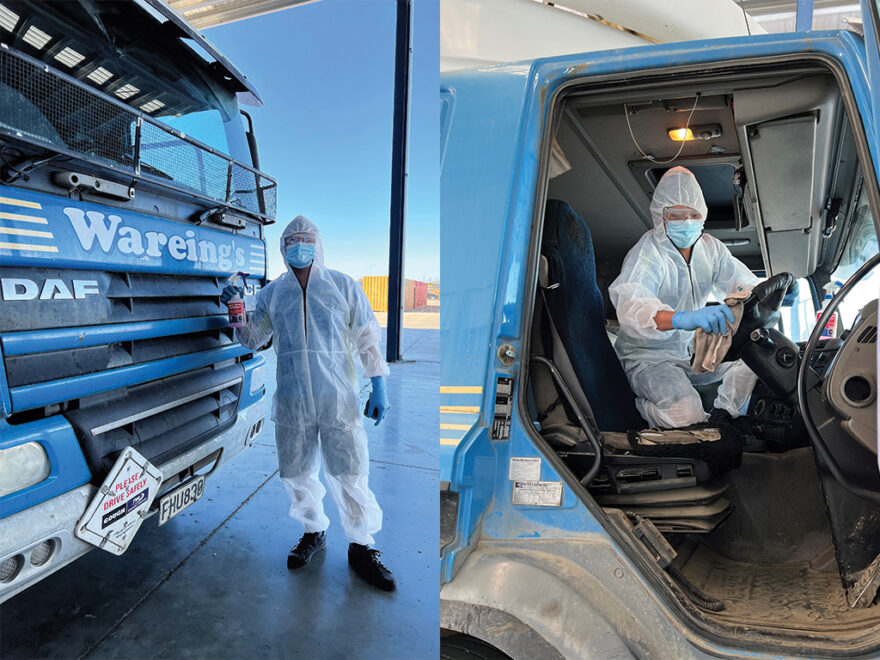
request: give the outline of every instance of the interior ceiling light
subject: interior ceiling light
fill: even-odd
[[[668,130],[668,135],[670,139],[676,142],[698,140],[706,140],[720,137],[722,133],[720,125],[705,125],[688,128],[673,128]]]
[[[35,27],[31,26],[24,35],[23,40],[40,51],[51,39],[50,35]]]
[[[115,91],[115,95],[123,100],[131,97],[138,93],[140,90],[134,86],[127,83]]]
[[[10,32],[14,30],[19,20],[19,15],[10,10],[0,3],[0,26]]]
[[[55,59],[72,68],[85,59],[85,56],[74,50],[71,48],[67,47],[55,56]]]
[[[102,85],[115,75],[110,72],[102,67],[98,67],[87,76],[87,77],[98,85]]]

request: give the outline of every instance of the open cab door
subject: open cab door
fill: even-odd
[[[814,656],[877,653],[880,648],[880,480],[877,465],[876,293],[851,316],[842,315],[843,330],[830,341],[793,336],[780,319],[784,291],[771,290],[759,302],[767,312],[736,346],[737,355],[761,378],[747,410],[755,426],[722,458],[710,443],[659,449],[631,434],[647,429],[614,348],[621,331],[607,292],[630,248],[653,227],[648,209],[654,188],[665,170],[680,164],[694,171],[710,206],[705,231],[767,282],[787,272],[802,286],[811,326],[825,327],[816,317],[822,289],[846,265],[852,271],[838,289],[842,299],[875,264],[880,202],[880,56],[876,0],[862,0],[866,39],[848,31],[776,34],[639,47],[482,68],[445,76],[444,162],[441,176],[444,288],[452,294],[443,319],[447,460],[443,470],[458,517],[443,549],[444,620],[450,630],[469,599],[491,592],[491,603],[568,649],[589,649],[589,625],[560,637],[554,622],[536,619],[512,578],[499,583],[486,576],[529,574],[522,565],[566,566],[551,587],[568,609],[582,601],[582,611],[625,612],[635,627],[627,641],[643,655],[680,656],[682,639],[710,654],[774,653]],[[690,129],[697,139],[675,142],[674,131]],[[640,576],[637,586],[620,587],[628,572]],[[591,589],[578,589],[580,569]]]

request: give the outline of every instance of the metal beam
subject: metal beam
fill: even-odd
[[[405,217],[407,163],[407,128],[409,85],[411,0],[397,0],[396,42],[395,47],[395,68],[391,178],[389,257],[388,304],[386,359],[388,363],[400,361],[400,346],[403,312]]]
[[[808,31],[812,28],[813,8],[814,0],[798,0],[797,4],[796,25],[796,32]]]
[[[771,14],[786,13],[795,13],[798,7],[798,0],[737,0],[737,4],[741,1],[747,13],[754,17]],[[858,4],[858,0],[814,0],[814,5],[816,9],[822,9],[849,6]]]
[[[184,18],[196,29],[201,30],[282,10],[292,7],[311,3],[319,0],[167,0],[170,7]]]

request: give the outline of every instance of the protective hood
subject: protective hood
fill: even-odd
[[[650,212],[655,229],[663,232],[663,220],[662,213],[664,208],[672,206],[687,206],[700,212],[705,223],[707,216],[707,208],[701,188],[696,178],[692,172],[684,167],[676,166],[666,172],[660,180],[654,192],[650,206]]]
[[[288,262],[286,257],[285,242],[290,235],[297,233],[309,233],[315,236],[315,254],[314,261],[312,265],[312,269],[324,269],[324,256],[323,243],[320,232],[315,224],[307,217],[303,215],[298,215],[286,227],[280,239],[280,248],[281,254],[288,271],[292,273],[292,268]]]

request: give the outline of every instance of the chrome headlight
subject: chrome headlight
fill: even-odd
[[[19,491],[45,480],[50,475],[50,462],[45,450],[38,442],[30,442],[0,450],[0,497]]]
[[[250,380],[250,394],[253,395],[264,387],[264,366],[262,365],[254,368],[251,373]]]

